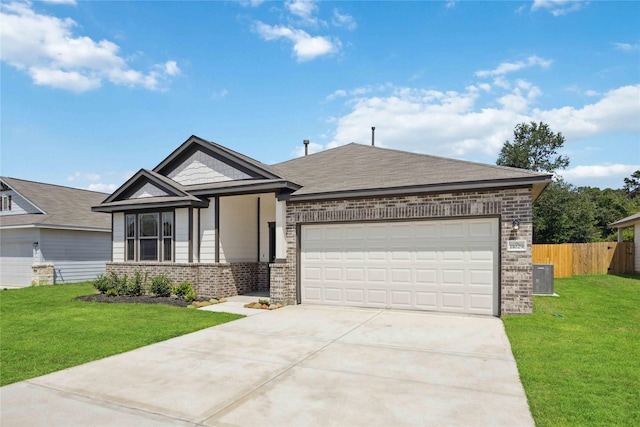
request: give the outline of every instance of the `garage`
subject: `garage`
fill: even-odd
[[[31,241],[26,242],[16,241],[5,241],[3,237],[0,249],[0,286],[18,286],[22,287],[30,285],[32,276],[33,250]]]
[[[309,224],[301,225],[300,272],[301,302],[305,304],[319,304],[436,311],[474,314],[499,315],[499,223],[497,218],[477,218],[471,219]]]

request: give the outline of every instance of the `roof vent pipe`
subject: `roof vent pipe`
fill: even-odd
[[[307,139],[303,140],[303,143],[305,147],[305,156],[309,155],[308,154],[308,150],[309,140],[305,140]]]
[[[370,128],[372,129],[371,144],[373,146],[375,146],[375,127]]]

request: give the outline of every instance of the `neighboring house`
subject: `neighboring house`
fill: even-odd
[[[629,227],[634,227],[634,270],[636,273],[640,273],[640,212],[627,217],[626,217],[608,225],[608,228],[618,228],[618,242],[622,242],[622,229]]]
[[[105,263],[111,259],[111,220],[109,215],[90,211],[92,206],[102,201],[107,194],[5,177],[0,177],[1,186],[0,237],[0,287],[24,287],[32,285],[75,282],[95,279],[98,274],[105,272]]]
[[[132,274],[137,270],[168,275],[176,282],[190,280],[200,297],[220,297],[267,289],[273,301],[289,304],[320,304],[426,310],[494,315],[532,312],[532,204],[551,180],[552,175],[355,144],[351,144],[269,166],[217,144],[192,136],[151,171],[142,169],[93,210],[113,214],[113,262],[107,264],[107,271]]]

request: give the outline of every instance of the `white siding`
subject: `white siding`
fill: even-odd
[[[68,283],[92,280],[98,275],[105,272],[105,263],[111,259],[111,234],[107,232],[101,232],[66,230],[58,230],[42,229],[41,234],[40,248],[43,262],[53,263],[55,271],[55,283]]]
[[[113,235],[112,250],[113,248],[112,260],[115,262],[125,262],[125,218],[124,213],[113,213]]]
[[[25,214],[42,213],[29,202],[14,191],[12,190],[6,190],[0,192],[1,196],[10,195],[12,199],[12,206],[10,211],[0,211],[0,216],[16,215]]]
[[[210,156],[200,151],[196,151],[192,156],[179,166],[168,174],[168,177],[183,185],[187,185],[209,183],[252,178],[250,176],[217,159]]]
[[[210,201],[209,207],[205,209],[201,209],[200,220],[201,220],[200,235],[200,239],[201,253],[200,251],[201,262],[206,263],[215,262],[215,199],[211,198]]]
[[[129,199],[134,199],[151,197],[155,197],[168,196],[168,194],[162,190],[155,186],[150,183],[146,183],[146,184],[133,194]]]
[[[640,273],[640,223],[636,223],[634,226],[634,269],[636,273]]]
[[[175,222],[174,226],[175,230],[175,262],[180,262],[184,263],[189,261],[189,225],[188,216],[189,208],[175,209]]]
[[[192,246],[192,258],[193,262],[200,262],[199,256],[198,252],[199,252],[198,244],[199,238],[199,229],[200,229],[198,213],[198,209],[193,209],[192,213],[193,213],[192,223],[193,225],[191,238],[193,243]]]
[[[32,228],[30,229],[20,229],[0,230],[0,286],[23,287],[31,286],[31,279],[32,271],[31,266],[34,261],[34,257],[37,253],[33,247],[33,242],[40,240],[39,229]]]
[[[274,194],[265,194],[260,197],[260,262],[269,262],[269,233],[268,222],[275,222],[275,209],[276,199]]]
[[[258,260],[257,235],[257,196],[253,195],[247,196],[233,196],[220,198],[220,262],[254,262]]]

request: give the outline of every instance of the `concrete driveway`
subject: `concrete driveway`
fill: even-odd
[[[1,388],[1,426],[130,426],[173,425],[235,426],[244,425],[313,426],[432,425],[455,426],[534,426],[502,322],[498,318],[314,306],[292,306],[239,320],[115,356]]]

